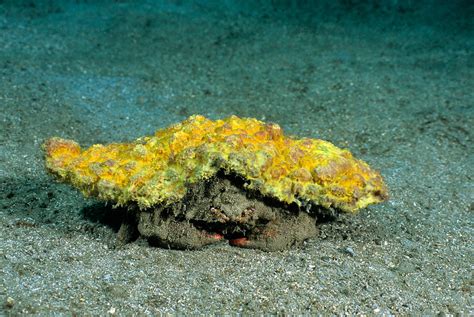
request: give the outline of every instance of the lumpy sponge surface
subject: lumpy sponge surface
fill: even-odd
[[[45,141],[46,167],[62,181],[69,183],[81,190],[86,195],[92,195],[104,200],[111,201],[120,206],[132,204],[144,209],[157,205],[167,205],[177,202],[185,196],[190,185],[212,178],[219,172],[237,175],[245,180],[245,188],[288,204],[296,203],[299,207],[308,203],[328,208],[335,208],[347,212],[354,212],[371,204],[386,200],[387,190],[381,176],[366,163],[353,157],[349,151],[339,148],[324,140],[305,138],[298,139],[286,136],[277,124],[267,123],[251,118],[240,118],[236,116],[214,121],[199,115],[195,115],[182,122],[157,131],[154,135],[140,138],[130,143],[116,143],[105,145],[95,145],[83,150],[76,142],[55,137]]]

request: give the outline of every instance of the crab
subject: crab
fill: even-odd
[[[216,176],[208,180],[190,186],[186,195],[180,201],[167,206],[162,205],[142,210],[136,207],[128,210],[119,231],[117,238],[117,244],[122,245],[139,236],[145,237],[151,244],[167,248],[180,249],[199,249],[207,245],[228,241],[230,245],[239,247],[259,249],[267,251],[277,251],[300,245],[306,240],[317,235],[317,216],[328,212],[310,204],[300,207],[295,204],[291,205],[283,204],[277,200],[262,196],[257,192],[244,190],[245,180],[236,175],[229,175],[219,171]]]
[[[182,249],[195,249],[224,240],[235,246],[271,250],[286,249],[316,235],[318,218],[343,212],[355,213],[366,206],[386,200],[389,194],[381,176],[366,163],[353,157],[351,153],[323,140],[305,138],[299,139],[285,136],[277,124],[265,123],[255,119],[232,116],[226,119],[213,121],[197,114],[182,122],[156,132],[153,136],[143,137],[129,143],[96,144],[84,150],[74,141],[53,137],[43,144],[47,169],[61,181],[72,184],[87,196],[94,196],[127,210],[118,238],[118,242],[126,242],[139,235],[160,246]]]

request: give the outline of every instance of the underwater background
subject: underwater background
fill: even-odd
[[[473,313],[473,176],[474,158],[472,138],[474,120],[474,1],[340,0],[329,1],[147,0],[58,1],[0,0],[0,313],[15,315],[30,314],[155,315],[159,313],[315,313],[388,315]],[[111,206],[85,197],[72,188],[54,181],[45,171],[41,144],[52,135],[75,140],[86,147],[96,143],[127,142],[180,121],[196,113],[216,120],[234,115],[278,123],[288,135],[323,139],[347,149],[382,173],[390,193],[389,201],[321,225],[319,235],[298,248],[277,252],[235,248],[224,243],[196,251],[180,251],[151,247],[141,239],[119,249],[113,248],[118,224]]]

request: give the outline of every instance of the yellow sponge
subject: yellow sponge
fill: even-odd
[[[69,183],[81,190],[86,195],[92,195],[104,200],[111,201],[120,206],[136,203],[142,209],[159,204],[166,205],[183,199],[189,185],[211,178],[219,171],[236,174],[244,178],[246,188],[260,192],[264,196],[272,197],[284,203],[301,205],[309,202],[327,208],[336,208],[346,212],[354,212],[370,204],[381,202],[387,198],[387,189],[379,173],[373,170],[364,162],[354,158],[349,151],[341,149],[326,141],[306,138],[296,139],[284,135],[282,129],[276,124],[262,122],[252,118],[241,118],[234,116],[221,120],[212,121],[200,115],[195,115],[182,122],[158,131],[154,135],[140,138],[133,142],[93,146],[83,151],[75,141],[53,138],[44,143],[47,169],[62,181]]]

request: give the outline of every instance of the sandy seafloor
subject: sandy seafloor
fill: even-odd
[[[68,1],[24,1],[2,0],[0,4],[0,314],[153,315],[160,313],[339,313],[378,315],[437,314],[473,314],[473,180],[474,44],[473,7],[470,1],[323,1],[311,5],[309,1]],[[216,120],[233,114],[278,123],[290,135],[322,138],[348,149],[382,173],[390,190],[390,201],[320,226],[321,235],[306,242],[301,248],[272,253],[232,247],[224,243],[196,251],[179,251],[150,247],[141,239],[117,250],[113,248],[117,225],[111,207],[84,197],[74,189],[54,181],[44,170],[41,143],[52,135],[75,139],[85,146],[97,143],[129,141],[192,115],[201,114]]]

